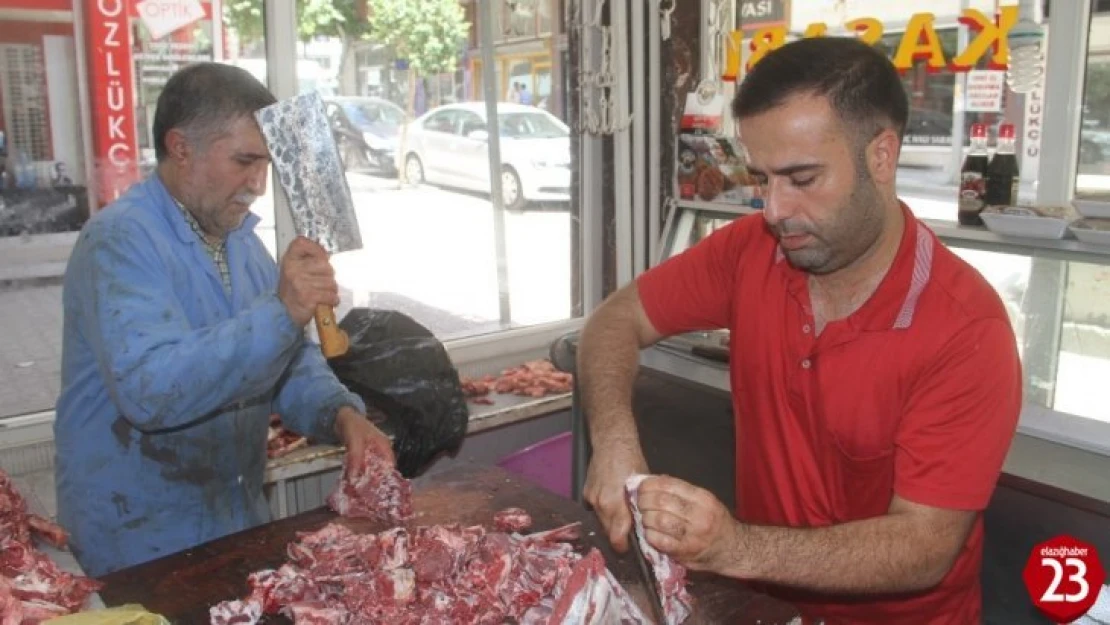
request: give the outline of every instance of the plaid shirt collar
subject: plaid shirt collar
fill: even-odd
[[[227,261],[226,244],[226,238],[213,241],[205,233],[197,220],[187,208],[174,197],[174,202],[180,210],[190,227],[200,240],[218,270],[225,289],[230,293],[230,269]]]

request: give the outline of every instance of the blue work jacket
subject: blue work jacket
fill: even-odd
[[[71,254],[64,281],[64,325],[61,393],[55,411],[57,518],[71,535],[71,548],[87,574],[98,576],[267,522],[271,516],[263,492],[269,415],[279,413],[289,428],[320,442],[335,442],[334,421],[337,410],[347,404],[365,414],[365,405],[336,379],[315,343],[306,340],[277,296],[278,267],[253,229],[259,220],[253,213],[226,240],[232,291],[226,291],[216,265],[155,173],[87,222]]]

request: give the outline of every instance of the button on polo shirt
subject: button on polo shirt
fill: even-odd
[[[663,335],[717,328],[730,329],[730,376],[736,423],[736,495],[738,517],[748,522],[798,527],[824,526],[885,515],[894,495],[926,506],[979,511],[987,506],[1015,429],[1021,403],[1021,371],[1013,332],[999,296],[977,272],[949,250],[902,205],[904,228],[896,257],[874,294],[852,316],[831,322],[815,337],[807,274],[791,266],[760,214],[741,218],[637,279],[640,299],[651,323]],[[979,576],[982,552],[982,524],[979,518],[953,568],[935,589],[901,598],[858,603],[778,588],[767,588],[827,622],[925,624],[977,622],[981,611]]]

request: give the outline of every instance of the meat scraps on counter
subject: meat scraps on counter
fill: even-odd
[[[356,534],[344,525],[332,523],[315,532],[300,534],[287,550],[289,561],[276,570],[261,570],[248,576],[249,596],[213,606],[210,611],[212,625],[256,623],[262,614],[284,614],[298,623],[352,624],[357,623],[389,623],[397,625],[518,622],[522,625],[627,623],[647,625],[648,621],[605,567],[600,552],[593,548],[583,557],[568,541],[579,538],[578,524],[530,535],[491,531],[482,526],[435,525],[411,528],[399,527],[375,534]]]
[[[463,392],[471,403],[491,405],[495,402],[488,396],[493,393],[539,398],[544,396],[571,392],[573,385],[573,375],[559,370],[548,360],[537,360],[527,362],[519,366],[503,370],[499,376],[488,375],[480,378],[461,377]]]
[[[287,548],[288,561],[279,568],[258,571],[248,576],[248,595],[210,607],[211,625],[254,625],[266,614],[284,614],[298,625],[376,623],[435,625],[514,622],[523,625],[646,625],[650,622],[607,568],[599,551],[593,547],[584,556],[571,544],[581,538],[580,523],[525,535],[533,520],[526,510],[510,507],[495,514],[491,520],[494,530],[481,525],[465,527],[455,524],[408,527],[400,525],[376,534],[357,534],[341,523],[331,523],[314,532],[302,532]],[[328,502],[340,515],[376,518],[397,524],[412,518],[411,485],[389,463],[368,449],[366,470],[356,475],[347,469]],[[678,603],[670,609],[677,623],[689,613],[684,570],[653,552],[662,565],[656,568],[664,592],[679,593]]]
[[[48,519],[27,512],[26,501],[7,474],[0,469],[0,621],[5,625],[36,625],[49,619],[77,612],[83,607],[89,597],[103,586],[96,580],[62,571],[48,555],[35,547],[31,537],[39,538],[58,548],[64,548],[68,539],[65,530]]]

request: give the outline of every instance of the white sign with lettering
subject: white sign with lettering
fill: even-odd
[[[996,113],[1002,111],[1002,100],[1005,87],[1006,72],[1001,70],[970,70],[967,75],[966,104],[965,110],[969,112],[992,112]]]
[[[143,0],[137,7],[140,18],[150,32],[152,39],[159,39],[169,34],[204,18],[206,13],[198,0]]]

